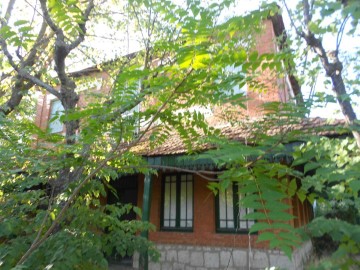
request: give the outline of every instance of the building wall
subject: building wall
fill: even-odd
[[[260,117],[264,114],[263,105],[264,103],[273,101],[288,102],[290,97],[290,91],[285,82],[285,78],[280,78],[268,69],[262,70],[259,67],[256,71],[259,75],[256,80],[265,86],[261,91],[249,85],[247,87],[247,94],[248,101],[245,102],[245,109],[239,106],[225,105],[211,107],[212,114],[206,117],[210,125],[220,125],[228,123],[231,120],[239,120],[245,117]],[[260,55],[266,53],[273,53],[278,50],[275,42],[276,38],[271,20],[265,20],[263,31],[256,38],[256,49]],[[38,103],[35,123],[44,130],[48,127],[51,100],[55,98],[54,96],[47,94],[38,98]],[[109,93],[110,89],[109,82],[109,75],[105,72],[91,72],[83,75],[84,77],[88,76],[93,77],[102,78],[103,82],[101,89],[91,89],[80,92],[80,99],[78,105],[80,108],[86,105],[91,98],[87,95],[91,92],[98,92]]]
[[[150,222],[156,226],[156,231],[148,233],[150,240],[160,244],[175,244],[184,245],[207,246],[226,247],[249,248],[249,240],[251,248],[266,249],[268,246],[266,242],[256,243],[257,239],[257,235],[225,233],[220,233],[216,232],[215,214],[215,196],[207,186],[208,181],[194,174],[194,223],[192,232],[161,231],[160,226],[161,207],[162,171],[156,176],[154,176],[151,195],[152,197],[151,201]],[[303,204],[297,199],[287,201],[295,207],[289,211],[295,215],[300,214],[296,221],[296,225],[292,220],[292,225],[296,227],[303,225],[309,222],[310,218],[311,205],[305,203]],[[143,188],[143,177],[140,176],[138,186],[138,206],[142,208]]]
[[[103,94],[109,93],[110,87],[107,82],[109,81],[109,75],[105,72],[94,72],[89,74],[83,75],[86,76],[101,79],[102,83],[101,87],[97,88],[98,87],[83,90],[79,92],[79,100],[77,106],[80,108],[86,107],[84,106],[95,99],[93,94],[98,93],[105,93]],[[37,106],[35,120],[35,124],[39,127],[44,130],[48,127],[50,118],[51,102],[57,98],[53,95],[46,92],[44,94],[39,96],[37,102]]]
[[[291,90],[286,82],[286,78],[279,78],[274,72],[267,68],[268,69],[262,70],[260,66],[254,73],[257,73],[256,80],[258,84],[264,86],[260,88],[253,86],[247,84],[247,89],[246,96],[248,100],[244,103],[245,109],[239,106],[233,106],[227,105],[217,106],[213,108],[213,116],[209,118],[210,123],[219,124],[228,122],[230,117],[231,120],[240,120],[246,117],[254,118],[261,117],[265,112],[263,106],[265,102],[289,102],[291,95]],[[258,53],[260,55],[268,53],[276,53],[278,50],[276,43],[276,37],[271,20],[265,20],[263,30],[256,38],[256,45],[255,49]]]

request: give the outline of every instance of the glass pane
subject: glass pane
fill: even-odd
[[[52,133],[55,133],[63,131],[63,125],[59,119],[61,115],[63,115],[64,108],[63,107],[60,100],[53,100],[51,104],[50,118],[48,119],[52,122],[49,122],[49,128]],[[57,119],[53,121],[50,120],[57,116]]]
[[[240,229],[247,229],[247,222],[243,220],[241,221],[240,221],[239,225]]]
[[[234,220],[234,216],[233,201],[233,189],[231,184],[226,191],[227,210],[227,220]]]
[[[235,226],[234,225],[234,221],[232,220],[228,220],[227,223],[227,228],[232,228],[232,230]]]
[[[171,188],[170,195],[171,193],[170,212],[170,219],[175,221],[174,222],[175,224],[176,216],[176,180],[175,182],[171,182]],[[172,225],[175,226],[175,225],[176,224]]]
[[[244,208],[239,208],[239,219],[242,220],[246,214],[246,209]]]
[[[236,77],[240,75],[244,77],[246,77],[246,74],[242,72],[242,66],[239,66],[235,67],[234,65],[230,65],[226,67],[225,66],[224,72],[226,75],[227,76],[235,78]],[[245,83],[241,88],[238,82],[236,82],[233,87],[233,93],[235,94],[239,94],[241,93],[245,94],[247,90],[247,87]],[[224,91],[226,95],[230,95],[232,92],[232,91],[228,90],[226,91]]]
[[[234,212],[233,199],[233,188],[231,184],[224,192],[219,192],[219,224],[220,228],[234,228],[234,215],[233,210]]]
[[[164,199],[164,213],[163,220],[164,218],[163,226],[166,227],[175,227],[176,213],[176,176],[175,178],[168,176],[165,177]]]
[[[253,212],[253,209],[240,207],[242,206],[241,205],[240,201],[242,197],[241,193],[240,192],[240,188],[238,189],[239,203],[239,225],[240,229],[250,229],[250,228],[254,223],[254,221],[252,220],[248,220],[244,218],[245,215]]]
[[[224,192],[219,192],[219,216],[220,220],[222,220],[226,219],[226,193]]]
[[[180,220],[186,220],[187,208],[187,186],[185,181],[183,181],[181,182],[180,199]],[[185,226],[185,225],[186,224],[182,225]],[[183,176],[182,177],[183,179]]]
[[[190,180],[192,181],[187,182],[187,216],[188,224],[191,224],[187,227],[192,227],[193,213],[193,188],[192,175],[190,175]]]
[[[165,182],[164,199],[164,220],[165,220],[170,218],[170,187],[170,183],[166,181]]]
[[[192,175],[181,175],[181,187],[180,204],[181,202],[180,209],[180,226],[183,227],[192,227],[193,204],[193,200],[192,179]]]

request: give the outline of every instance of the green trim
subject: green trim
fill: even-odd
[[[151,199],[152,181],[153,176],[149,174],[145,174],[144,183],[143,199],[142,216],[142,221],[149,222],[150,220]],[[140,255],[140,264],[142,267],[142,269],[147,270],[148,268],[148,251],[146,251]],[[146,238],[147,240],[148,238],[148,230],[141,232],[141,236]]]
[[[192,155],[181,154],[179,155],[169,155],[155,156],[145,157],[145,158],[149,165],[166,166],[175,167],[184,169],[197,170],[210,170],[221,169],[216,165],[214,161],[208,158],[196,158],[196,155],[192,156]],[[304,142],[293,142],[284,144],[285,148],[283,152],[277,153],[270,153],[265,155],[265,158],[270,162],[276,162],[285,161],[290,164],[293,160],[291,153],[293,152],[294,147],[301,145]],[[249,161],[255,160],[258,156],[247,157]],[[170,170],[163,169],[163,171],[168,171]]]
[[[212,170],[216,168],[215,163],[210,159],[197,159],[193,157],[195,156],[183,155],[170,155],[166,156],[146,157],[148,164],[151,165],[166,166],[195,170]]]

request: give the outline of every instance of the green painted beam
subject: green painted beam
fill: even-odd
[[[151,195],[152,183],[153,176],[152,175],[148,173],[149,174],[145,174],[144,183],[143,199],[142,214],[142,221],[149,222],[150,220],[151,199]],[[148,270],[148,253],[147,251],[141,254],[140,255],[140,269],[147,270]],[[148,231],[144,231],[140,234],[144,237],[148,239]]]

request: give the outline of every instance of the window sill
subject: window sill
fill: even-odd
[[[241,229],[237,230],[233,229],[216,229],[216,233],[221,234],[249,234],[249,231],[250,230],[245,229]],[[252,235],[257,235],[256,231],[255,233],[250,233]]]
[[[175,228],[161,227],[159,232],[178,232],[193,233],[193,228]]]

